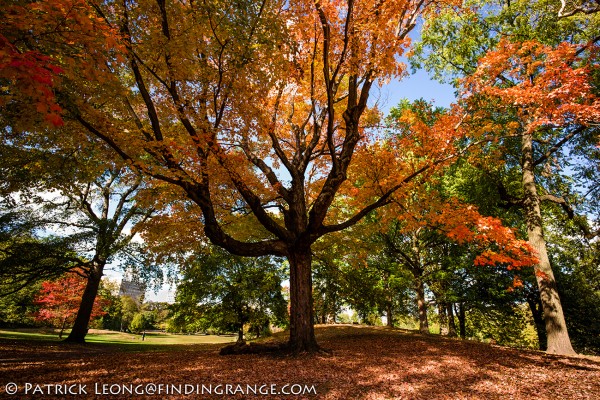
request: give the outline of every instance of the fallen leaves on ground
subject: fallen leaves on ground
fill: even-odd
[[[127,352],[117,347],[98,345],[67,345],[58,343],[15,340],[0,340],[0,398],[15,398],[4,393],[7,382],[16,382],[20,389],[18,398],[84,398],[121,399],[128,395],[94,394],[94,385],[130,384],[201,385],[275,385],[280,389],[287,384],[315,386],[317,394],[303,395],[204,395],[133,395],[129,398],[203,398],[228,399],[232,398],[401,399],[600,399],[600,361],[591,358],[550,356],[540,352],[522,351],[479,343],[423,335],[397,330],[351,326],[317,327],[317,337],[321,346],[334,352],[294,357],[274,354],[219,356],[217,345],[191,346],[170,351]],[[25,383],[40,384],[86,385],[88,396],[68,396],[52,394],[23,397]]]

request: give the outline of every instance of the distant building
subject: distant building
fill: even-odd
[[[128,296],[132,298],[137,302],[141,304],[143,302],[146,289],[145,285],[141,283],[122,279],[119,291],[119,296]]]

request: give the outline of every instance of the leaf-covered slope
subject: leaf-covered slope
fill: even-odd
[[[113,347],[83,346],[61,346],[54,343],[11,341],[0,341],[0,373],[4,383],[13,381],[21,385],[25,383],[86,383],[89,395],[76,398],[92,398],[94,383],[157,384],[249,384],[253,385],[270,384],[300,384],[315,385],[318,394],[307,398],[332,399],[532,399],[585,399],[600,398],[600,361],[584,358],[568,358],[502,348],[484,344],[419,335],[396,330],[350,326],[316,327],[320,343],[333,351],[333,355],[295,357],[267,355],[220,356],[213,347],[192,347],[184,351],[128,353],[126,358]],[[306,398],[302,396],[252,396],[258,398]],[[8,398],[1,387],[0,398]],[[240,398],[244,396],[226,396],[226,398]],[[43,396],[49,398],[62,396]]]

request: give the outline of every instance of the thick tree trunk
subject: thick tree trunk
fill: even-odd
[[[291,250],[288,256],[288,260],[290,265],[290,331],[289,346],[294,353],[308,352],[312,352],[320,350],[314,335],[313,316],[312,279],[311,271],[312,255],[309,247],[303,251],[296,249]]]
[[[457,337],[455,320],[454,316],[453,303],[447,303],[446,305],[447,309],[448,325],[448,336],[451,337]]]
[[[389,303],[388,301],[386,313],[387,325],[389,327],[393,327],[393,316],[392,305],[391,300]]]
[[[541,302],[538,296],[528,295],[527,299],[532,315],[536,329],[538,340],[540,350],[546,350],[547,346],[546,330]]]
[[[549,260],[543,229],[539,198],[535,182],[533,159],[533,140],[531,134],[524,134],[522,140],[522,180],[524,192],[524,210],[527,227],[529,243],[535,251],[539,261],[535,268],[536,279],[538,284],[543,311],[547,337],[547,352],[553,354],[571,355],[576,354],[571,345],[554,275]]]
[[[69,335],[65,340],[67,342],[84,343],[87,334],[94,303],[96,298],[104,268],[105,262],[95,262],[88,276],[87,282],[73,327]]]
[[[428,334],[429,330],[427,314],[427,305],[425,299],[425,294],[424,283],[421,279],[417,279],[415,290],[416,288],[419,323],[419,328],[420,332],[424,334]]]

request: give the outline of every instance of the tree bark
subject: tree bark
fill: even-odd
[[[535,298],[535,299],[528,296],[527,301],[529,305],[535,325],[538,338],[539,349],[545,351],[547,348],[547,342],[544,318],[541,303],[539,297]]]
[[[393,316],[392,305],[391,300],[390,300],[387,305],[386,316],[387,322],[387,326],[389,327],[393,327]]]
[[[424,334],[428,334],[429,330],[427,314],[427,305],[425,300],[425,296],[424,283],[421,279],[416,279],[416,287],[417,301],[419,321],[419,331]]]
[[[447,303],[446,305],[447,309],[448,325],[448,336],[451,337],[457,337],[455,320],[454,316],[453,303]]]
[[[73,327],[69,335],[65,340],[67,342],[84,343],[87,334],[94,303],[97,295],[105,263],[100,261],[95,261],[88,276],[87,282]]]
[[[447,310],[446,304],[442,303],[439,303],[438,306],[439,321],[440,327],[440,335],[448,336],[448,322],[447,313],[446,308]]]
[[[460,302],[459,305],[458,320],[459,318],[459,334],[462,339],[466,339],[466,318],[465,307],[463,302]]]
[[[536,279],[538,284],[542,306],[547,337],[547,347],[546,352],[553,354],[571,355],[576,354],[571,344],[556,283],[547,252],[546,242],[543,233],[542,217],[540,207],[540,201],[535,182],[535,176],[533,160],[533,139],[531,134],[524,134],[522,138],[522,181],[524,192],[524,210],[527,227],[529,243],[534,249],[539,260],[538,264],[534,267]]]
[[[243,328],[243,324],[241,324],[238,328],[238,333],[237,344],[241,344],[245,343],[244,338]]]
[[[313,352],[320,350],[314,334],[313,316],[312,277],[311,269],[312,257],[309,245],[303,249],[291,249],[288,258],[290,266],[290,330],[289,347],[294,353]]]
[[[64,317],[62,321],[61,328],[59,334],[59,339],[62,339],[63,334],[66,326],[67,318],[68,317]]]

